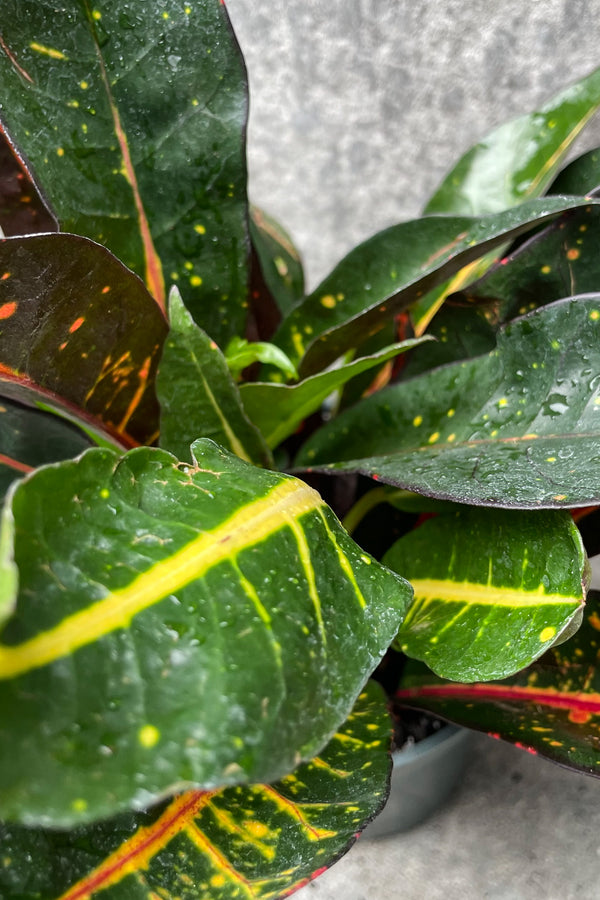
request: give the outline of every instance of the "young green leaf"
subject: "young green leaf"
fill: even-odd
[[[333,392],[361,373],[378,366],[413,348],[428,339],[410,340],[390,346],[370,356],[360,358],[325,372],[312,376],[295,385],[287,385],[264,383],[249,383],[241,386],[241,394],[244,407],[249,417],[259,428],[271,448],[276,447],[280,442],[293,433],[299,424],[309,415],[318,410],[326,398]]]
[[[269,465],[270,454],[261,436],[244,412],[238,388],[229,371],[226,360],[216,344],[195,323],[183,303],[178,290],[174,287],[169,298],[170,330],[164,346],[158,373],[156,388],[161,409],[160,426],[160,446],[170,451],[180,459],[190,461],[190,444],[198,437],[210,438],[246,461]]]
[[[599,204],[599,200],[559,198],[554,197],[530,201],[516,208],[492,215],[475,218],[448,216],[434,216],[402,223],[379,233],[349,253],[315,291],[286,318],[273,339],[299,367],[300,374],[306,376],[315,373],[376,332],[399,312],[406,309],[428,290],[491,249],[566,210]]]
[[[357,471],[410,490],[467,503],[522,508],[586,506],[600,502],[600,458],[597,451],[600,430],[600,294],[561,300],[508,324],[499,332],[497,348],[486,356],[442,367],[412,380],[399,383],[364,400],[320,429],[303,447],[295,466],[322,471]]]
[[[159,353],[167,332],[167,323],[140,280],[105,249],[85,238],[67,234],[47,234],[0,240],[0,375],[33,390],[36,384],[44,392],[53,394],[94,417],[125,444],[151,442],[156,436],[158,425],[158,407],[153,382]]]
[[[409,661],[397,696],[401,702],[431,711],[457,722],[492,734],[567,766],[600,776],[598,745],[600,738],[600,672],[598,668],[598,651],[600,644],[600,594],[592,590],[588,596],[583,623],[577,633],[566,642],[554,647],[528,669],[502,682],[479,684],[465,684],[442,681],[420,664]]]
[[[235,336],[229,343],[225,351],[227,365],[233,377],[237,379],[245,368],[257,362],[275,367],[289,379],[297,380],[298,376],[296,368],[287,356],[280,348],[273,344],[265,342],[251,342]]]
[[[15,525],[15,555],[20,581],[16,613],[6,626],[0,646],[0,817],[30,825],[70,826],[132,809],[140,809],[176,790],[276,780],[316,754],[348,714],[366,679],[394,638],[412,595],[409,584],[368,556],[349,538],[316,492],[294,478],[250,466],[204,439],[193,443],[193,465],[183,464],[161,449],[139,447],[120,458],[109,450],[91,449],[76,460],[40,469],[19,483],[10,496]]]
[[[387,792],[390,722],[384,711],[382,692],[371,682],[360,696],[349,718],[317,757],[273,785],[255,785],[208,792],[189,792],[145,814],[127,814],[104,823],[85,826],[67,833],[0,824],[3,859],[0,863],[0,892],[4,900],[90,900],[147,900],[148,896],[186,900],[209,897],[213,900],[275,900],[289,895],[323,871],[351,845],[366,822],[377,813]]]
[[[530,198],[539,196],[548,188],[571,146],[600,105],[600,67],[584,78],[562,91],[536,111],[519,117],[495,129],[466,153],[446,177],[425,208],[426,213],[447,213],[471,215],[498,212]]]
[[[90,237],[104,245],[146,281],[149,292],[164,309],[166,284],[175,279],[196,320],[223,345],[233,334],[243,332],[245,317],[247,214],[244,133],[247,111],[247,86],[243,63],[223,5],[219,0],[198,0],[187,4],[174,0],[149,5],[145,0],[105,0],[99,7],[73,0],[58,4],[45,0],[7,0],[3,5],[2,43],[0,53],[3,112],[7,130],[29,160],[56,213],[61,229]]]
[[[464,681],[490,680],[510,676],[531,663],[560,637],[581,612],[585,597],[583,584],[586,559],[579,533],[569,513],[554,511],[520,511],[466,509],[431,519],[396,542],[383,559],[385,564],[409,578],[415,592],[414,601],[399,630],[397,645],[409,656],[422,660],[441,677]]]

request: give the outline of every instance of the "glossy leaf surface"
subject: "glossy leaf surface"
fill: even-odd
[[[600,261],[597,250],[600,239],[600,208],[590,207],[567,214],[541,231],[496,265],[481,279],[464,291],[470,302],[478,304],[491,322],[503,322],[517,315],[564,297],[596,291],[600,285]]]
[[[557,176],[548,190],[548,194],[577,195],[587,195],[600,185],[600,149],[593,149],[572,160]]]
[[[268,465],[270,461],[269,451],[257,430],[245,414],[241,403],[239,390],[230,373],[225,358],[215,343],[195,323],[183,304],[178,290],[171,291],[169,303],[170,330],[163,349],[157,383],[157,392],[161,408],[160,429],[160,446],[170,451],[181,460],[191,461],[190,444],[199,437],[210,438],[243,460]]]
[[[585,598],[583,584],[586,559],[579,533],[568,512],[464,509],[459,512],[430,519],[400,539],[384,556],[384,564],[406,575],[415,592],[413,603],[399,630],[397,644],[403,652],[426,663],[438,676],[463,681],[490,680],[510,676],[531,663],[559,638],[580,613]]]
[[[600,594],[592,590],[588,596],[582,627],[567,642],[554,647],[528,669],[509,679],[488,684],[462,684],[440,680],[419,663],[409,663],[398,696],[402,702],[432,711],[459,723],[488,732],[569,767],[600,776],[600,759],[597,746],[600,740],[600,673],[598,669],[598,654],[600,646]]]
[[[309,377],[295,385],[289,385],[261,383],[249,383],[241,386],[241,393],[244,407],[248,415],[261,431],[270,447],[274,447],[291,434],[306,417],[316,411],[330,394],[358,375],[394,358],[423,342],[410,340],[386,348],[368,357],[362,357],[331,370]]]
[[[17,380],[28,380],[96,417],[124,441],[144,443],[156,437],[158,426],[158,407],[153,384],[159,353],[167,331],[167,323],[140,280],[105,249],[84,238],[65,234],[49,234],[0,240],[0,373]]]
[[[77,460],[39,470],[18,484],[12,499],[20,586],[16,612],[4,630],[0,647],[0,818],[31,824],[66,826],[149,804],[169,792],[189,786],[204,788],[277,779],[317,753],[351,708],[366,679],[394,637],[413,593],[408,584],[359,550],[315,491],[294,478],[252,467],[203,439],[193,444],[194,465],[180,464],[166,451],[139,447],[121,458],[107,450],[90,450]]]
[[[246,202],[243,145],[246,114],[246,84],[243,66],[223,5],[216,0],[200,0],[187,4],[172,0],[150,4],[143,0],[106,0],[100,5],[72,0],[57,5],[49,0],[8,0],[3,5],[3,39],[0,52],[3,113],[8,130],[31,163],[57,215],[62,230],[82,234],[103,244],[145,280],[151,294],[164,306],[166,284],[176,280],[196,320],[220,343],[243,329],[246,274]]]
[[[426,213],[480,214],[497,212],[534,196],[539,196],[550,185],[570,147],[600,105],[600,69],[596,69],[583,79],[562,91],[539,109],[502,125],[493,131],[467,152],[447,176],[426,206]]]
[[[549,305],[505,326],[498,334],[497,348],[487,355],[438,369],[370,396],[323,427],[304,446],[295,465],[323,471],[356,471],[416,492],[467,503],[522,508],[583,506],[600,502],[600,379],[600,295],[589,295]]]
[[[6,236],[20,235],[34,233],[58,231],[58,226],[56,220],[41,196],[38,189],[26,164],[4,131],[0,120],[0,233]]]
[[[214,900],[270,900],[289,895],[327,867],[353,842],[357,833],[382,805],[390,772],[388,752],[390,727],[380,692],[372,683],[360,696],[352,714],[317,757],[274,785],[255,785],[204,793],[188,793],[147,814],[125,815],[104,824],[83,827],[69,833],[38,830],[0,824],[3,859],[0,863],[0,890],[4,900],[89,900],[98,896],[107,900],[145,900],[149,896],[160,896],[164,900],[210,898]]]
[[[310,375],[331,363],[349,349],[358,346],[399,312],[407,308],[427,291],[494,247],[565,210],[599,202],[564,198],[545,198],[524,203],[514,209],[483,217],[432,216],[399,224],[381,232],[351,251],[313,293],[284,320],[274,340],[300,367],[300,375]]]

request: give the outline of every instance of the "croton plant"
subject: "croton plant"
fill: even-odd
[[[600,69],[539,109],[497,130],[463,157],[427,205],[424,217],[389,228],[352,251],[315,290],[305,296],[301,263],[286,233],[266,215],[248,206],[245,168],[246,76],[224,5],[215,0],[3,0],[0,27],[0,483],[4,497],[0,536],[0,891],[3,900],[278,898],[292,893],[339,857],[384,803],[389,773],[388,697],[505,737],[570,766],[598,772],[600,677],[596,670],[600,614],[592,591],[583,614],[587,582],[586,550],[595,552],[600,492],[600,227],[600,155],[590,152],[559,172],[566,151],[600,103]],[[400,684],[368,681],[393,656],[405,661]]]

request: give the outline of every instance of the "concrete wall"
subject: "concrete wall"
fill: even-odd
[[[378,229],[418,214],[425,200],[460,154],[495,125],[534,108],[565,85],[600,65],[600,0],[226,0],[249,69],[251,96],[249,139],[250,190],[253,201],[279,218],[292,234],[304,256],[310,285],[314,285],[346,250]],[[579,146],[583,149],[600,143],[600,128],[596,125]]]

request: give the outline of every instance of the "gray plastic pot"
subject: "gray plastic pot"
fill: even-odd
[[[443,804],[459,782],[469,758],[473,734],[470,730],[447,724],[436,733],[417,743],[407,745],[393,753],[393,766],[389,799],[381,814],[365,829],[362,839],[370,839],[408,830],[423,821]]]

